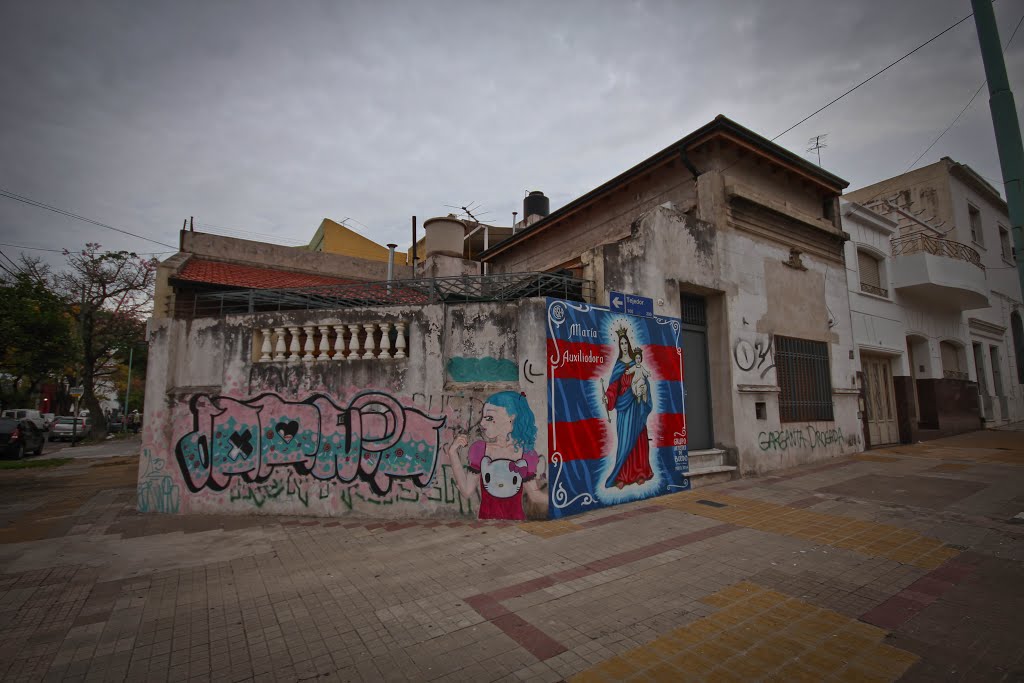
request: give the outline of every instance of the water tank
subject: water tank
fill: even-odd
[[[523,202],[524,218],[528,218],[532,215],[544,217],[548,216],[550,212],[550,204],[549,200],[542,191],[535,190],[528,193]]]

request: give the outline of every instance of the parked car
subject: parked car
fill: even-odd
[[[19,420],[0,416],[0,449],[5,457],[20,459],[29,451],[37,455],[42,454],[46,438],[44,432],[37,427],[31,420],[25,419]]]
[[[17,420],[30,420],[38,429],[46,431],[48,424],[40,411],[28,409],[9,409],[2,412],[2,417]]]
[[[51,427],[49,441],[80,440],[88,436],[91,432],[92,423],[90,419],[86,417],[77,417],[78,423],[76,427],[75,422],[76,418],[66,416],[57,418]]]
[[[121,415],[113,415],[108,418],[107,424],[108,432],[111,433],[118,433],[124,430],[124,417]]]

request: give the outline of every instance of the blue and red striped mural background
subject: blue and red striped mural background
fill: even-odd
[[[689,488],[683,380],[684,368],[679,319],[662,317],[642,318],[616,313],[606,308],[549,298],[547,353],[550,516],[556,518],[595,508]],[[637,404],[644,424],[652,477],[620,487],[611,485],[610,475],[614,474],[620,429],[620,412],[631,410]],[[622,410],[609,409],[604,392],[611,385],[622,334],[629,338],[629,349],[643,351],[642,362],[649,374],[645,399],[629,396]],[[640,373],[624,353],[626,372]]]

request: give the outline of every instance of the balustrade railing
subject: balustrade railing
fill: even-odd
[[[924,231],[919,231],[891,240],[892,252],[893,256],[914,254],[923,252],[938,256],[943,256],[968,262],[983,270],[984,270],[979,253],[972,248],[961,243],[933,236]]]
[[[284,362],[359,361],[375,359],[407,359],[408,342],[406,322],[372,322],[368,323],[342,323],[291,325],[254,329],[254,360],[259,363]]]

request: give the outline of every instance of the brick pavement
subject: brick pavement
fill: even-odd
[[[1019,680],[1024,678],[1020,621],[1024,526],[1009,521],[1024,508],[1024,434],[1005,430],[895,448],[608,509],[557,522],[489,523],[467,520],[381,521],[254,517],[169,517],[134,513],[136,459],[122,458],[72,463],[56,470],[0,472],[0,674],[6,680],[547,680]]]

